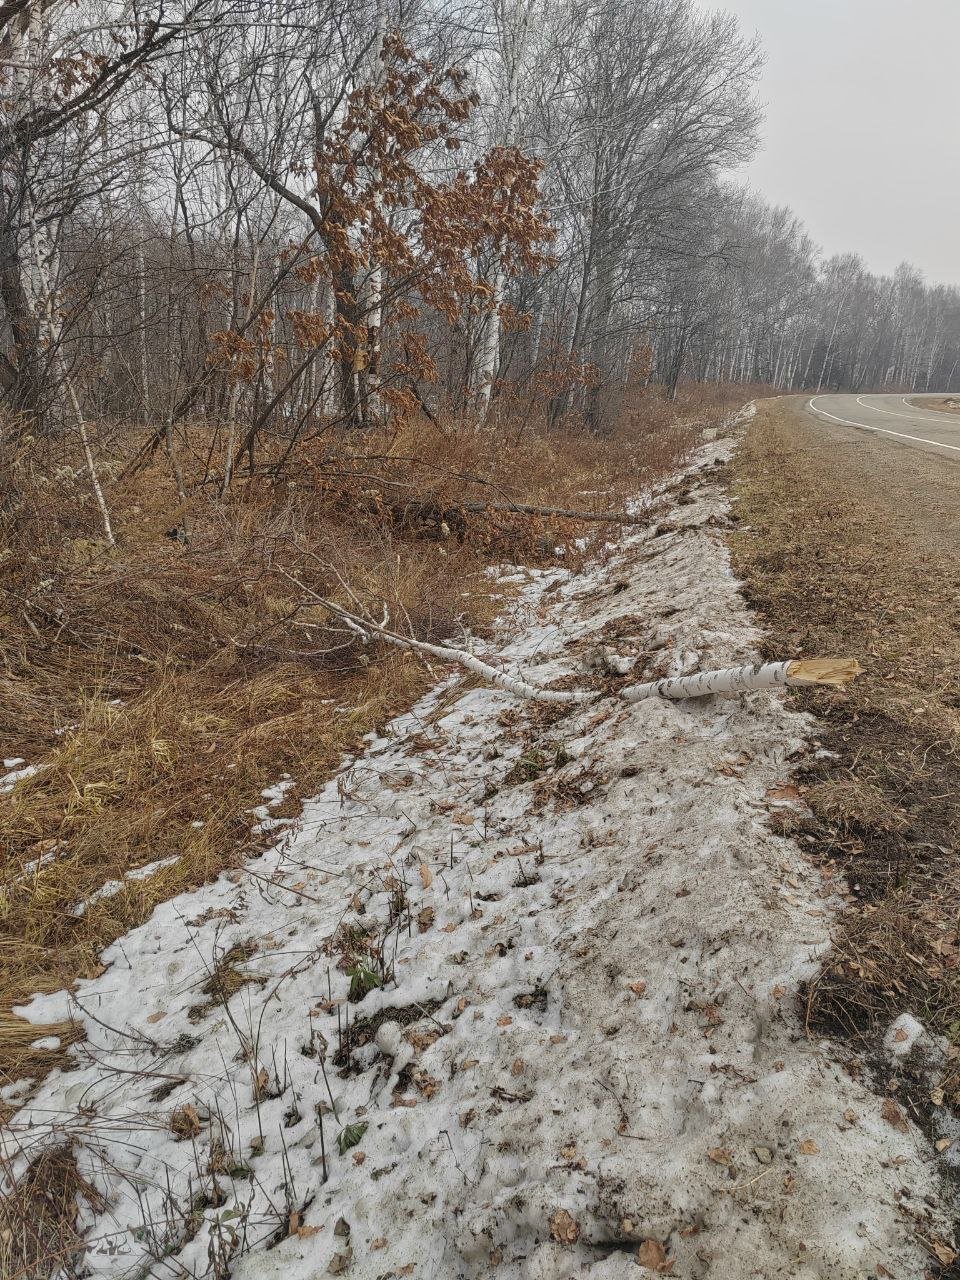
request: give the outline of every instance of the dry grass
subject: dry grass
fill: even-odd
[[[99,1193],[80,1173],[70,1145],[44,1149],[29,1165],[25,1173],[0,1199],[0,1274],[7,1280],[45,1280],[54,1275],[72,1276],[84,1273],[83,1260],[87,1246],[77,1228],[81,1198],[100,1211],[105,1207]]]
[[[928,409],[956,415],[960,413],[960,396],[956,397],[909,397],[909,403],[920,409]]]
[[[297,784],[278,813],[294,815],[346,754],[418,695],[433,678],[409,655],[362,644],[332,623],[288,576],[346,603],[348,588],[378,611],[385,600],[396,620],[432,641],[487,626],[497,608],[485,570],[491,560],[545,561],[562,545],[572,562],[574,537],[610,533],[570,521],[462,511],[463,504],[484,502],[613,508],[679,463],[704,426],[744,397],[726,389],[700,404],[688,390],[674,406],[648,392],[629,397],[619,429],[603,441],[577,432],[536,433],[505,420],[480,429],[421,422],[353,439],[319,434],[281,478],[241,477],[226,502],[203,479],[211,440],[205,427],[186,432],[179,447],[191,497],[189,512],[180,511],[164,458],[126,482],[115,479],[140,442],[135,433],[103,430],[97,443],[118,538],[116,551],[103,546],[83,472],[68,443],[5,443],[6,492],[0,492],[0,755],[24,757],[41,771],[0,798],[5,839],[0,856],[0,1083],[44,1073],[58,1054],[31,1046],[42,1034],[57,1034],[64,1047],[80,1033],[74,1026],[38,1030],[10,1014],[33,993],[58,990],[98,971],[103,947],[150,916],[157,903],[210,879],[257,847],[250,813],[262,790],[287,772]],[[430,508],[463,515],[448,537],[423,511]],[[167,535],[186,516],[191,537],[187,546]],[[130,879],[130,872],[170,859],[150,876]],[[111,881],[121,886],[112,896],[94,896]]]
[[[944,531],[943,512],[958,510],[960,471],[938,458],[890,453],[885,443],[830,435],[787,401],[764,405],[734,468],[743,532],[732,535],[735,563],[768,629],[770,655],[854,654],[861,659],[868,673],[845,692],[802,693],[797,700],[816,713],[824,727],[820,737],[837,758],[813,760],[806,771],[807,796],[817,824],[804,835],[811,848],[844,872],[851,891],[825,967],[808,991],[811,1024],[870,1047],[898,1013],[907,1010],[960,1046],[960,792],[956,786],[960,749],[960,596],[960,543]],[[959,1103],[956,1079],[947,1085]]]

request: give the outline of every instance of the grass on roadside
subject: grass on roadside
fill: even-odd
[[[529,562],[576,561],[578,537],[608,537],[610,527],[462,508],[474,502],[613,509],[677,466],[706,425],[744,397],[728,389],[670,404],[653,394],[633,393],[617,431],[603,439],[572,431],[544,433],[501,421],[483,430],[421,421],[353,438],[320,436],[283,478],[242,477],[225,500],[205,481],[209,428],[191,428],[178,444],[191,503],[181,510],[163,457],[131,479],[106,484],[119,546],[104,547],[82,467],[69,442],[4,439],[7,490],[0,497],[0,756],[24,758],[39,770],[0,798],[4,843],[0,855],[0,1084],[41,1075],[59,1060],[57,1052],[33,1044],[41,1036],[57,1035],[63,1049],[79,1034],[75,1027],[34,1028],[10,1012],[34,993],[54,991],[98,972],[103,947],[150,916],[156,904],[212,878],[270,838],[251,834],[262,791],[287,773],[295,784],[273,816],[291,816],[369,732],[411,703],[433,678],[416,660],[393,649],[363,644],[313,605],[297,583],[354,607],[350,592],[378,613],[384,600],[399,624],[432,641],[486,628],[500,605],[486,568],[495,561]],[[118,476],[140,441],[130,429],[104,427],[95,443],[106,480]],[[462,521],[444,533],[443,514],[462,511]],[[188,543],[174,536],[186,518]]]
[[[867,674],[842,693],[821,691],[798,694],[797,702],[820,719],[822,744],[835,755],[809,761],[804,781],[816,824],[800,837],[845,875],[850,890],[847,910],[839,919],[833,950],[809,990],[808,1018],[815,1029],[854,1038],[864,1049],[873,1045],[895,1016],[906,1010],[960,1046],[960,791],[957,786],[960,743],[960,565],[950,551],[904,535],[903,514],[874,476],[860,474],[855,452],[838,461],[817,427],[806,423],[789,401],[764,403],[733,468],[741,530],[731,536],[734,564],[766,626],[770,656],[851,654],[860,657]],[[959,1075],[946,1083],[960,1104]]]

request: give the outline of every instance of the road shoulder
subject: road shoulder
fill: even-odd
[[[810,816],[793,820],[806,847],[846,879],[846,906],[835,927],[833,951],[808,989],[808,1026],[846,1039],[895,1104],[924,1127],[950,1173],[960,1164],[955,1110],[960,1103],[960,864],[957,765],[960,754],[960,470],[955,463],[809,417],[800,400],[784,399],[763,404],[732,467],[731,482],[739,523],[730,540],[734,565],[767,629],[766,648],[779,657],[845,654],[858,656],[868,672],[851,690],[799,694],[796,703],[820,719],[822,750],[809,760],[801,781]],[[897,1019],[907,1014],[944,1039],[944,1052],[886,1054],[898,1034]]]

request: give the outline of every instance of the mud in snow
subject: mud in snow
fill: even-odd
[[[170,902],[105,953],[106,972],[69,996],[36,998],[26,1013],[38,1023],[72,1009],[88,1029],[71,1071],[53,1074],[15,1118],[6,1139],[15,1172],[47,1144],[72,1140],[81,1171],[103,1198],[81,1206],[90,1275],[305,1280],[321,1276],[612,1280],[646,1274],[733,1280],[742,1277],[922,1277],[932,1265],[931,1246],[950,1235],[938,1207],[941,1190],[919,1131],[888,1111],[821,1042],[807,1038],[798,991],[829,943],[832,886],[767,825],[771,806],[792,802],[791,763],[808,749],[813,728],[776,693],[686,703],[596,704],[548,709],[449,678],[341,771],[272,850],[238,874]],[[627,535],[583,573],[529,572],[498,651],[530,681],[580,683],[602,668],[607,686],[755,660],[757,635],[730,570],[721,532],[728,513],[716,470],[733,445],[711,443],[679,486],[667,521]]]

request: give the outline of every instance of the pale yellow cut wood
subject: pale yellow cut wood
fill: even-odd
[[[791,685],[826,685],[840,688],[862,673],[862,669],[856,659],[848,658],[835,658],[833,659],[807,659],[790,662],[788,670],[788,680]]]

